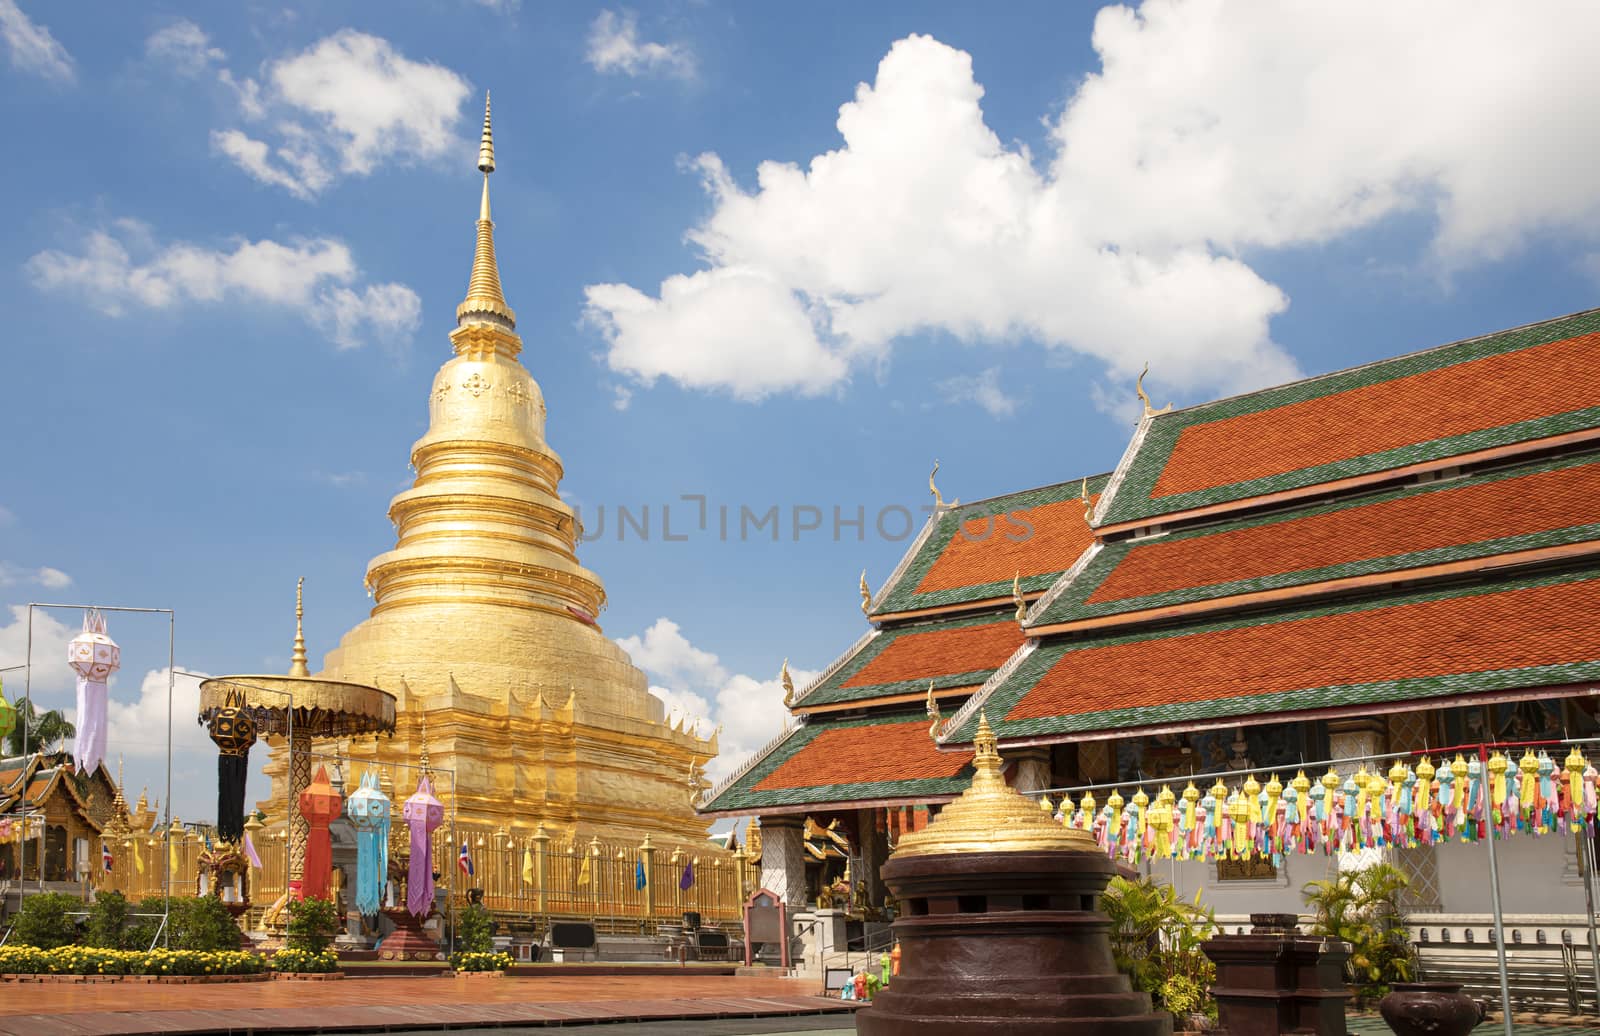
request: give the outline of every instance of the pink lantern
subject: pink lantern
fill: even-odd
[[[433,906],[434,888],[431,860],[431,835],[442,823],[444,812],[443,805],[433,793],[430,779],[425,773],[419,781],[416,792],[404,802],[403,815],[410,832],[410,852],[407,886],[407,906],[410,913],[420,918],[426,918]]]
[[[74,758],[79,771],[91,771],[97,768],[105,757],[107,734],[107,681],[120,666],[120,648],[106,633],[106,621],[101,613],[92,609],[85,614],[83,629],[68,645],[68,662],[77,674],[77,716]]]

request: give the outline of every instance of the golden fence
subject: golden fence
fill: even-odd
[[[562,840],[546,835],[514,836],[486,831],[456,829],[455,838],[443,828],[432,837],[432,857],[439,887],[450,889],[455,902],[466,903],[468,889],[483,889],[484,904],[501,917],[525,919],[578,918],[601,922],[609,929],[652,930],[657,922],[678,920],[683,912],[698,912],[706,922],[737,922],[746,896],[756,887],[757,870],[742,852],[730,853],[702,843],[700,847]],[[99,886],[118,890],[134,901],[163,894],[168,843],[157,835],[129,836],[112,845],[114,864]],[[282,896],[287,886],[288,843],[277,834],[264,834],[256,848],[264,866],[250,869],[250,897],[255,911],[263,910]],[[207,848],[200,838],[188,832],[171,840],[172,892],[179,897],[200,893],[200,858]],[[465,842],[474,872],[470,877],[459,869],[459,851]],[[690,867],[692,880],[685,889],[685,868]]]

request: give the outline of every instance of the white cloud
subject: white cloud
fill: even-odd
[[[976,343],[1008,343],[1018,336],[1092,360],[1124,383],[1149,359],[1153,386],[1189,394],[1237,390],[1296,376],[1296,364],[1271,338],[1269,324],[1289,301],[1239,256],[1242,250],[1312,246],[1401,213],[1428,213],[1437,227],[1424,263],[1442,272],[1495,259],[1550,230],[1589,240],[1600,233],[1600,137],[1571,130],[1596,121],[1600,70],[1584,50],[1600,32],[1600,6],[1568,0],[1536,19],[1516,7],[1481,3],[1235,5],[1201,0],[1151,0],[1139,8],[1102,9],[1092,38],[1101,62],[1049,124],[1050,153],[1038,161],[1025,146],[1003,143],[986,124],[970,56],[923,35],[899,40],[839,114],[840,146],[801,165],[764,161],[747,190],[712,153],[693,161],[713,204],[709,216],[687,234],[707,268],[666,279],[654,297],[622,283],[588,286],[588,316],[607,339],[609,365],[645,385],[660,377],[753,400],[777,391],[825,392],[862,364],[881,364],[898,338],[930,329]]]
[[[8,525],[14,523],[16,519],[14,512],[3,506],[0,506],[0,526]]]
[[[683,717],[695,722],[702,736],[721,725],[719,756],[707,766],[707,774],[714,782],[729,774],[782,730],[790,715],[782,704],[784,692],[777,674],[765,681],[743,674],[730,674],[715,654],[696,647],[683,636],[677,623],[661,617],[641,635],[621,638],[617,641],[651,678],[650,693],[663,700],[670,718]],[[790,668],[795,687],[802,687],[819,674],[815,671]]]
[[[420,322],[420,300],[409,287],[393,283],[352,287],[361,274],[347,246],[333,238],[295,239],[286,244],[266,239],[260,241],[236,240],[229,251],[183,241],[159,245],[144,225],[122,220],[111,230],[90,231],[77,254],[53,250],[37,253],[25,265],[37,288],[47,291],[77,291],[81,301],[118,316],[130,306],[163,309],[186,303],[246,302],[282,306],[298,311],[342,348],[355,347],[370,339],[389,343],[408,338]]]
[[[61,589],[72,585],[73,580],[67,573],[52,567],[47,566],[37,569],[36,578],[39,584],[48,589]]]
[[[1000,367],[989,367],[977,375],[953,377],[940,382],[938,387],[945,399],[950,402],[975,402],[992,416],[999,418],[1014,417],[1020,401],[1004,392],[999,383]]]
[[[478,5],[500,14],[513,14],[521,8],[521,0],[472,0]]]
[[[325,190],[340,176],[368,176],[383,162],[431,160],[452,152],[470,152],[453,131],[468,90],[467,81],[449,69],[434,63],[411,61],[382,38],[347,29],[320,40],[301,53],[272,63],[266,71],[266,88],[250,79],[237,80],[224,71],[224,80],[237,91],[243,115],[256,120],[272,112],[278,116],[269,132],[274,142],[254,138],[235,128],[212,132],[212,147],[257,180],[308,200]]]
[[[619,73],[632,77],[659,75],[686,79],[694,77],[696,66],[694,56],[683,44],[640,41],[636,15],[627,9],[620,12],[604,10],[595,19],[591,26],[585,60],[597,71],[603,73]]]
[[[70,671],[65,664],[68,643],[78,631],[64,624],[47,611],[35,609],[33,613],[32,640],[32,658],[34,669],[31,686],[34,696],[45,696],[70,692],[74,685]],[[28,644],[28,607],[24,604],[8,606],[10,622],[0,625],[0,670],[26,665],[29,659]],[[15,702],[25,682],[23,670],[0,674],[9,688],[6,697]]]
[[[74,63],[71,56],[53,36],[47,28],[29,19],[14,0],[0,0],[0,40],[4,41],[11,61],[18,68],[56,81],[71,82],[75,77]]]
[[[60,589],[71,585],[73,581],[67,573],[53,567],[45,566],[35,569],[24,569],[0,559],[0,586],[23,584],[33,584],[49,589]]]
[[[146,40],[145,48],[147,57],[160,63],[176,74],[189,77],[199,76],[215,66],[220,66],[226,59],[225,51],[213,45],[208,35],[194,22],[182,19],[151,34]]]

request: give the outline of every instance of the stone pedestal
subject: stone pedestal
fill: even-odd
[[[830,909],[815,911],[810,917],[815,920],[816,944],[824,954],[846,951],[847,946],[847,926],[849,915],[844,911]],[[805,915],[795,915],[796,921],[800,921]]]
[[[438,944],[424,932],[418,919],[403,907],[383,909],[382,914],[394,924],[394,930],[384,937],[379,947],[379,957],[383,960],[406,961],[441,961],[444,956]]]
[[[1082,852],[1003,852],[893,857],[883,868],[884,879],[905,910],[892,926],[902,949],[901,972],[856,1019],[861,1036],[1043,1036],[1048,1033],[1093,1036],[1166,1036],[1171,1033],[1171,1015],[1153,1009],[1148,995],[1132,992],[1128,978],[1116,970],[1108,938],[1109,921],[1096,908],[1099,896],[1114,872],[1108,857],[1094,849]]]
[[[1217,936],[1203,944],[1203,951],[1217,966],[1217,977],[1211,991],[1219,1006],[1219,1022],[1230,1036],[1276,1036],[1287,1033],[1318,1034],[1322,1036],[1345,1036],[1344,1007],[1347,996],[1342,969],[1351,951],[1348,944],[1301,935],[1294,926],[1295,915],[1252,915],[1253,929],[1249,934]]]

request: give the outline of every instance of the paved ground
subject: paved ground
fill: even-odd
[[[857,1036],[854,1027],[841,1028],[838,1016],[813,1018],[793,1017],[761,1019],[717,1020],[700,1019],[681,1021],[587,1025],[560,1028],[561,1036],[693,1036]],[[520,1032],[533,1033],[538,1030],[511,1028],[452,1030],[450,1036],[506,1036]],[[436,1032],[415,1031],[391,1034],[391,1036],[436,1036]]]
[[[786,1031],[751,1021],[769,1016],[790,1016],[787,1031],[804,1031],[821,1013],[848,1010],[847,1004],[815,996],[815,983],[784,979],[699,976],[559,976],[523,978],[386,978],[304,983],[285,982],[190,985],[142,984],[7,984],[0,996],[0,1035],[30,1036],[227,1032],[423,1032],[448,1027],[458,1031],[474,1025],[517,1028],[607,1021],[606,1036],[619,1035],[618,1023],[693,1018],[695,1028],[678,1032],[737,1034]],[[827,1019],[835,1030],[848,1021],[836,1013]],[[733,1028],[713,1027],[720,1019],[738,1022]]]

